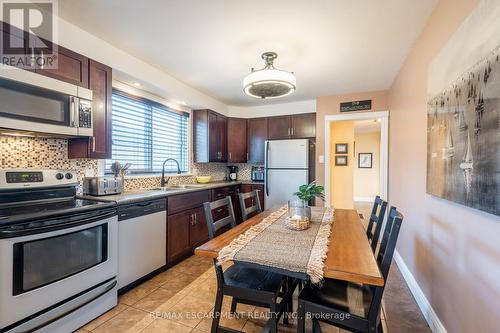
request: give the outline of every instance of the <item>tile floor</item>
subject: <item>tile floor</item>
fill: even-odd
[[[198,333],[210,331],[211,319],[209,317],[214,305],[216,286],[215,272],[213,268],[212,260],[201,257],[193,256],[147,281],[119,297],[119,302],[116,307],[79,329],[77,333],[118,333],[189,332]],[[411,294],[395,264],[393,264],[390,271],[382,315],[384,332],[396,333],[409,331],[426,333],[430,331]],[[265,317],[266,309],[243,305],[238,305],[238,317],[221,317],[221,325],[246,332],[260,332],[266,321]],[[292,320],[289,325],[280,324],[279,332],[296,332],[296,323]],[[346,331],[322,323],[322,330],[326,333],[338,333]],[[371,205],[357,204],[356,208],[365,216],[369,216]],[[230,298],[224,298],[223,313],[229,314]]]

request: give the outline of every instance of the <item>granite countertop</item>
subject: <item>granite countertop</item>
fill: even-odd
[[[165,187],[169,190],[161,190],[153,188],[151,189],[141,189],[125,191],[120,194],[101,196],[79,195],[78,198],[108,202],[115,202],[120,205],[165,198],[169,196],[205,190],[208,190],[222,187],[235,186],[242,184],[264,184],[263,182],[253,181],[219,181],[215,182],[211,182],[206,184],[186,184],[185,188],[175,186]]]

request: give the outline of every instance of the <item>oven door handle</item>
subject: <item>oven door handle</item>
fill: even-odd
[[[47,232],[71,228],[83,225],[91,224],[91,223],[117,215],[116,210],[112,210],[107,212],[96,215],[96,214],[89,213],[58,219],[54,219],[54,223],[44,226],[43,221],[35,222],[35,225],[30,225],[31,223],[16,225],[12,225],[0,230],[0,239],[7,238],[11,238],[36,234],[46,233]],[[51,219],[49,218],[44,220],[46,221]]]
[[[47,311],[32,319],[18,326],[16,326],[13,332],[32,332],[40,329],[65,316],[88,304],[109,292],[118,284],[114,277],[113,279],[104,282],[90,290],[85,291],[64,302],[62,305]]]

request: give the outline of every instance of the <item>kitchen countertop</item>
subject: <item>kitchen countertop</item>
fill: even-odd
[[[230,186],[235,186],[243,184],[258,184],[263,185],[263,182],[253,181],[219,181],[217,182],[212,182],[205,184],[185,184],[186,186],[195,185],[195,187],[181,188],[176,188],[175,186],[169,187],[171,189],[169,190],[141,189],[135,190],[125,191],[120,194],[101,196],[80,195],[77,197],[85,199],[109,202],[115,202],[119,205],[121,205],[158,199],[165,198],[169,196],[193,192],[213,189]]]

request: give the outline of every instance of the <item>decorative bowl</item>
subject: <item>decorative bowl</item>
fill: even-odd
[[[211,176],[197,176],[196,178],[196,182],[199,183],[209,183],[211,179]]]

